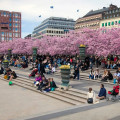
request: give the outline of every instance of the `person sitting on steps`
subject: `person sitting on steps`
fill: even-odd
[[[100,91],[97,97],[96,98],[100,100],[102,100],[106,98],[106,89],[105,89],[103,84],[101,84],[100,87]]]

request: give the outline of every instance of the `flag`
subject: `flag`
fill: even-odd
[[[55,6],[50,6],[51,9],[55,8],[53,7]]]

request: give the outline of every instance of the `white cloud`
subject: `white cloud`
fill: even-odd
[[[22,13],[22,19],[25,20],[34,21],[38,21],[41,19],[37,16],[42,15],[41,21],[42,20],[48,17],[53,16],[67,17],[77,19],[79,17],[81,17],[86,14],[89,10],[93,9],[97,9],[103,7],[103,6],[107,6],[111,3],[115,3],[120,5],[119,1],[117,0],[84,0],[1,0],[0,5],[0,9],[8,10],[13,11],[18,11]],[[50,9],[51,4],[52,5],[54,6],[54,9]],[[76,11],[78,8],[80,11],[78,14]]]
[[[80,17],[81,17],[91,10],[92,9],[96,10],[97,9],[99,8],[100,10],[103,6],[107,7],[112,3],[117,5],[120,6],[120,4],[119,0],[0,0],[0,9],[2,10],[17,11],[22,13],[22,21],[27,21],[31,23],[37,22],[36,23],[43,21],[46,17],[47,18],[51,16],[61,17],[72,18],[75,20]],[[54,9],[50,9],[50,6],[54,6]],[[79,9],[79,11],[77,14],[77,9]],[[39,16],[40,15],[43,17],[39,18]],[[23,30],[24,33],[24,28]],[[24,25],[22,26],[24,27]]]

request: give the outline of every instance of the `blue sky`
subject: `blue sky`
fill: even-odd
[[[93,9],[94,10],[100,9],[103,7],[108,7],[111,3],[117,5],[119,8],[120,6],[120,1],[118,0],[0,0],[0,9],[3,10],[14,11],[21,12],[22,16],[22,37],[26,36],[28,34],[32,33],[33,29],[38,25],[45,19],[52,16],[59,17],[73,18],[75,20],[80,17],[81,17],[91,10]],[[54,9],[50,9],[50,6],[54,6]],[[79,9],[79,12],[76,11]],[[41,17],[38,16],[41,15]]]

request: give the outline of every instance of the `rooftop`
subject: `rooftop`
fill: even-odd
[[[87,17],[93,15],[100,14],[104,12],[109,11],[111,9],[119,8],[116,6],[111,4],[109,7],[103,7],[102,9],[94,10],[95,11],[92,10],[87,13],[84,17]]]

